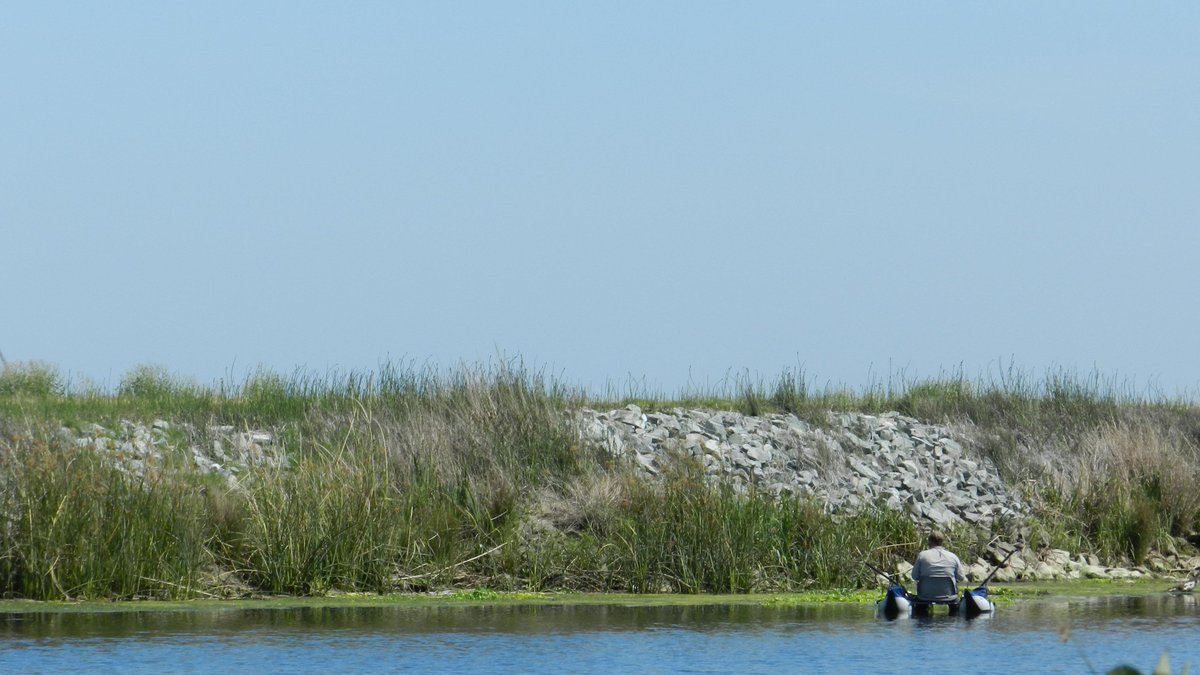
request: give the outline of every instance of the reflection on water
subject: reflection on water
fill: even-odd
[[[1081,672],[1129,663],[1149,671],[1163,651],[1168,651],[1177,670],[1190,663],[1193,671],[1200,667],[1200,607],[1193,595],[1037,600],[1002,606],[993,618],[972,621],[944,616],[889,622],[874,618],[871,606],[839,605],[792,607],[725,605],[670,607],[586,606],[372,607],[0,615],[0,671],[71,671],[97,669],[146,672],[227,669],[271,671],[557,671],[596,672],[618,670],[717,672],[909,672],[935,669],[948,672]]]
[[[599,605],[520,605],[516,606],[366,607],[320,607],[283,609],[141,612],[116,612],[104,614],[47,614],[0,615],[0,636],[13,637],[55,636],[124,637],[145,633],[241,632],[250,628],[281,632],[296,631],[307,633],[353,631],[372,634],[409,633],[505,633],[522,634],[626,631],[637,632],[682,624],[697,632],[762,628],[788,621],[843,621],[861,618],[861,606],[831,605],[783,608],[749,605],[647,606]]]

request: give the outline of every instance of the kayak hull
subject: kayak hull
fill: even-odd
[[[960,612],[969,619],[983,614],[988,614],[994,611],[994,605],[988,596],[988,592],[986,587],[964,591],[960,605]]]
[[[994,605],[990,599],[986,588],[969,589],[963,592],[959,600],[929,602],[916,600],[900,585],[889,588],[884,598],[877,603],[877,614],[889,620],[910,616],[917,617],[927,617],[932,615],[934,606],[944,605],[948,608],[947,614],[951,616],[963,616],[968,619],[990,615],[994,610]]]
[[[911,600],[908,593],[904,587],[897,585],[889,588],[883,600],[877,602],[877,614],[889,620],[910,616],[912,608]]]

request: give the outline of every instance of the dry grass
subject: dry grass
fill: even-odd
[[[535,492],[530,508],[531,516],[557,531],[569,533],[602,533],[606,531],[619,513],[622,503],[628,499],[629,481],[634,479],[628,473],[596,472],[590,474],[575,476],[562,483],[540,487]]]

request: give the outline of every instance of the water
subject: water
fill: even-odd
[[[1176,671],[1200,669],[1200,604],[1194,596],[1152,596],[1028,601],[1001,607],[995,616],[970,621],[945,616],[889,622],[874,618],[870,607],[846,605],[795,607],[728,605],[678,607],[584,606],[402,607],[120,612],[76,614],[0,614],[0,672],[61,672],[72,671],[173,672],[251,671],[256,672],[662,672],[814,672],[945,673],[1103,672],[1124,662],[1149,672],[1166,650]]]

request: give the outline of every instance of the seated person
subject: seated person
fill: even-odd
[[[932,530],[928,536],[928,548],[918,555],[911,573],[912,577],[917,583],[917,601],[942,603],[958,600],[958,583],[966,580],[962,563],[956,555],[943,548],[945,537],[939,530]]]

